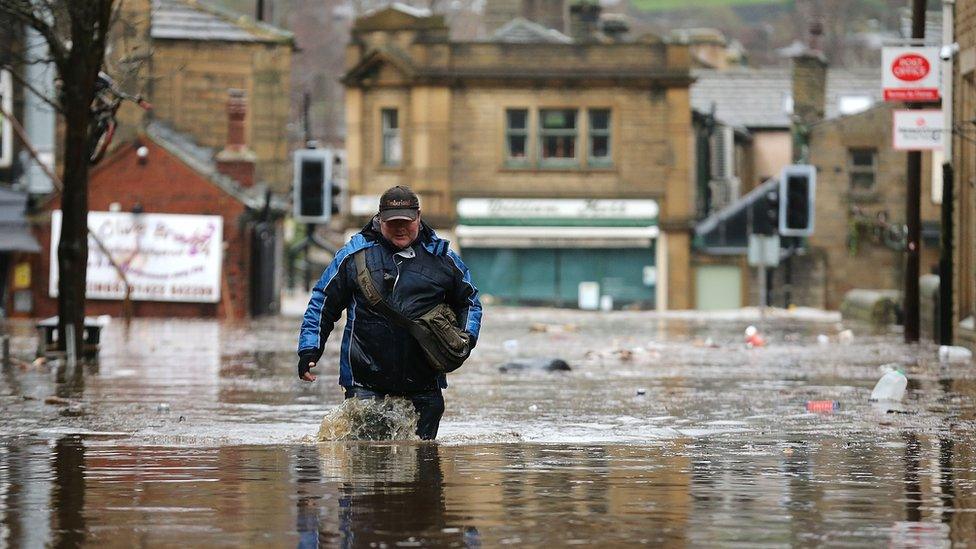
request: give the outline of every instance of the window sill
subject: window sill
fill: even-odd
[[[881,203],[881,198],[880,193],[876,191],[852,191],[848,190],[845,196],[848,201],[855,203],[866,204]]]
[[[498,172],[507,173],[590,173],[601,173],[614,174],[619,172],[615,166],[547,166],[527,165],[523,166],[515,165],[503,165]]]
[[[376,168],[377,171],[382,172],[387,172],[392,173],[401,172],[405,169],[403,165],[395,165],[379,164]]]

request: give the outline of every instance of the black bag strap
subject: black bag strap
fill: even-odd
[[[357,284],[371,307],[400,326],[408,329],[413,335],[415,328],[415,323],[407,318],[399,312],[392,308],[375,286],[369,271],[366,265],[365,250],[360,250],[354,254],[354,258],[357,271],[356,276]]]

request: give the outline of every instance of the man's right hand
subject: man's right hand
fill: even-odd
[[[308,370],[315,367],[316,363],[311,354],[300,355],[298,366],[298,376],[301,380],[311,382],[316,381],[316,376]]]

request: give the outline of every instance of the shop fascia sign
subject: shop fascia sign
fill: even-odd
[[[883,96],[885,101],[936,102],[940,100],[941,64],[938,47],[885,47],[882,51],[882,76]]]
[[[943,150],[943,134],[945,130],[945,115],[941,110],[935,109],[925,110],[893,110],[893,148],[897,150]]]
[[[464,198],[457,202],[457,213],[462,223],[475,224],[546,225],[557,225],[644,226],[656,224],[659,211],[658,201],[647,199],[527,199],[505,198]]]

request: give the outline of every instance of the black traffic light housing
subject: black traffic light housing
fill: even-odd
[[[779,188],[775,187],[764,193],[754,204],[752,212],[752,233],[754,234],[771,236],[777,234],[779,225]]]
[[[330,151],[322,149],[301,149],[294,152],[293,201],[293,215],[296,221],[306,223],[327,223],[332,215],[339,212],[339,195],[341,191],[334,183],[334,154]]]
[[[811,165],[791,165],[785,167],[781,173],[779,189],[779,200],[778,231],[781,236],[806,237],[812,235],[814,228],[814,213],[816,178],[816,168]]]
[[[340,213],[341,195],[342,189],[338,183],[341,178],[342,168],[342,157],[336,154],[332,156],[333,160],[330,172],[331,176],[328,183],[329,187],[330,201],[330,211],[332,215],[336,215]]]

